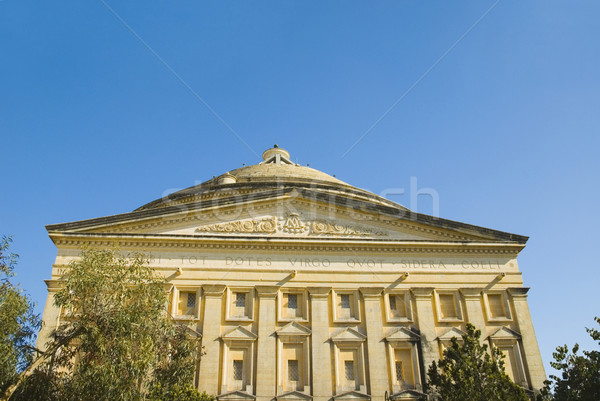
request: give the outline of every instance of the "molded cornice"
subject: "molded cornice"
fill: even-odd
[[[86,244],[101,246],[116,245],[122,248],[185,248],[215,250],[229,249],[234,250],[269,251],[306,251],[329,252],[370,252],[389,253],[400,252],[407,253],[486,254],[517,256],[523,245],[511,243],[460,242],[368,239],[360,238],[289,238],[285,237],[275,238],[250,237],[238,236],[234,237],[212,236],[197,237],[192,235],[154,234],[67,233],[51,233],[50,237],[58,247],[79,247]]]
[[[301,199],[314,203],[319,203],[332,207],[336,206],[357,212],[372,213],[376,215],[451,231],[473,237],[474,236],[495,241],[507,241],[524,245],[529,237],[518,235],[413,212],[399,205],[394,207],[338,194],[324,193],[314,189],[299,188],[291,184],[281,189],[249,194],[239,194],[229,197],[207,200],[189,204],[140,210],[128,213],[93,219],[45,226],[50,233],[56,232],[73,231],[95,228],[133,221],[162,217],[162,221],[167,216],[184,215],[193,211],[209,210],[218,207],[240,207],[246,204],[270,200]]]

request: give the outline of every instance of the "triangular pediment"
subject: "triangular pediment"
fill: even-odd
[[[300,400],[305,401],[312,400],[312,396],[306,394],[298,391],[293,391],[278,395],[275,397],[277,400],[281,400],[300,401]]]
[[[335,400],[369,400],[372,398],[367,394],[366,394],[356,391],[349,391],[332,397]]]
[[[239,400],[255,400],[257,396],[240,391],[235,391],[227,393],[216,396],[217,400],[221,400],[225,401],[232,400],[230,401]]]
[[[466,334],[465,332],[455,327],[452,327],[439,336],[438,337],[437,339],[441,341],[449,341],[454,337],[458,338],[457,339],[457,340],[462,341],[462,337]]]
[[[404,208],[395,209],[388,206],[378,206],[362,200],[348,200],[324,197],[311,190],[272,191],[256,196],[240,195],[198,202],[179,207],[175,206],[150,208],[123,214],[75,222],[46,226],[50,233],[74,233],[159,235],[164,236],[209,237],[221,236],[230,237],[278,237],[303,239],[336,238],[409,241],[442,241],[511,242],[524,243],[527,238],[493,230],[411,212]]]
[[[354,342],[358,341],[361,342],[366,340],[366,336],[355,329],[350,327],[345,327],[347,328],[342,328],[338,330],[332,334],[331,339],[334,342]]]
[[[183,323],[180,323],[176,321],[177,323],[183,327],[184,327],[186,334],[194,338],[200,338],[202,337],[202,333],[191,326],[191,325]]]
[[[225,333],[222,337],[223,340],[232,341],[253,341],[257,339],[257,335],[246,329],[241,326],[238,326],[233,329]]]
[[[500,328],[488,337],[492,339],[493,340],[519,340],[521,337],[520,333],[517,332],[513,330],[508,327],[505,326]]]
[[[425,394],[415,390],[404,390],[397,393],[395,393],[389,396],[390,401],[391,400],[424,400],[426,396]]]
[[[278,336],[300,336],[305,337],[311,335],[311,330],[297,322],[291,322],[286,325],[278,330],[276,332]]]
[[[400,327],[392,330],[386,337],[387,342],[412,342],[419,341],[420,337],[419,335],[409,328],[404,327]]]

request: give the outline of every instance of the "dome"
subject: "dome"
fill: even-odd
[[[137,209],[141,210],[180,204],[190,203],[205,199],[212,199],[229,195],[231,190],[242,191],[246,193],[263,191],[274,188],[291,187],[318,188],[321,192],[358,198],[379,204],[396,207],[405,208],[393,202],[364,190],[352,186],[324,172],[306,166],[302,166],[291,161],[289,152],[276,145],[262,153],[263,161],[258,164],[243,167],[226,172],[196,186],[176,192],[164,198],[158,199]]]
[[[312,168],[296,164],[274,163],[262,163],[255,165],[247,166],[230,171],[229,174],[235,176],[238,182],[250,182],[273,181],[281,180],[302,181],[320,181],[327,183],[338,185],[350,185],[328,174]]]

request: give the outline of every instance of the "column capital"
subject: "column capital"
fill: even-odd
[[[363,295],[363,297],[367,298],[367,297],[371,298],[372,297],[379,297],[382,293],[384,289],[383,287],[362,287],[361,286],[360,291]]]
[[[465,288],[461,288],[460,291],[465,299],[479,299],[481,295],[483,289],[481,288],[477,288],[467,287]]]
[[[308,287],[307,289],[310,294],[311,298],[327,298],[331,290],[331,287]]]
[[[217,284],[204,284],[206,285],[202,285],[203,295],[206,297],[221,297],[225,291],[226,287],[225,285]]]
[[[414,287],[410,289],[412,293],[415,298],[430,298],[433,292],[434,288],[435,287]]]
[[[54,292],[59,290],[63,288],[65,283],[61,280],[51,279],[48,280],[44,280],[45,283],[49,292]]]
[[[257,293],[260,298],[275,298],[277,295],[279,288],[280,287],[274,286],[256,286],[255,289]]]
[[[527,294],[530,289],[530,287],[511,287],[513,288],[508,288],[508,290],[510,294],[513,298],[526,298]]]

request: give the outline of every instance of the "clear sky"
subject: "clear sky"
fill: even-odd
[[[62,1],[0,0],[0,116],[2,191],[0,199],[0,234],[14,235],[14,250],[19,253],[18,279],[42,309],[47,291],[43,280],[48,278],[56,251],[43,226],[126,212],[176,189],[188,187],[235,168],[259,162],[261,152],[276,143],[290,151],[293,159],[379,194],[390,193],[390,188],[405,188],[405,195],[389,195],[392,200],[410,206],[410,179],[438,192],[440,216],[531,237],[519,260],[526,285],[531,287],[529,302],[546,367],[557,344],[580,342],[587,348],[592,346],[584,329],[600,314],[598,241],[600,89],[600,4],[597,0],[357,1],[113,1]],[[431,202],[423,196],[417,211],[432,213]]]

